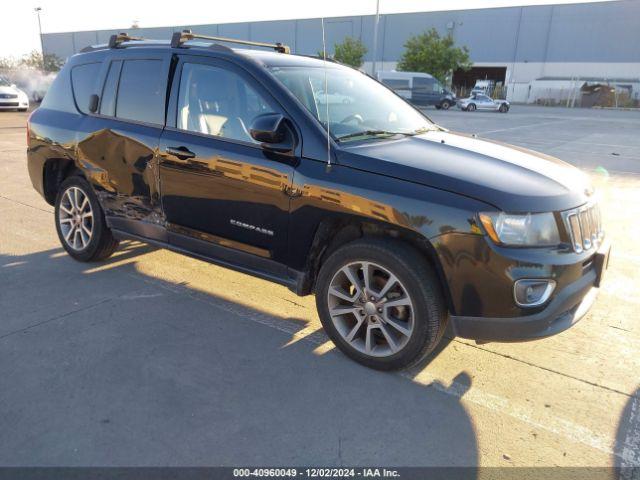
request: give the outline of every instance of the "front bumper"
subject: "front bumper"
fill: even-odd
[[[15,99],[11,98],[11,99],[0,98],[0,110],[28,109],[29,105],[29,102],[22,99],[17,98]]]
[[[568,329],[579,321],[589,310],[596,299],[604,272],[608,266],[610,247],[609,243],[605,242],[595,256],[594,262],[597,267],[590,270],[573,283],[565,286],[561,291],[556,293],[553,298],[544,309],[536,313],[524,316],[495,318],[491,317],[451,316],[451,327],[455,335],[464,338],[472,339],[482,342],[498,341],[507,342],[533,340],[554,335]]]

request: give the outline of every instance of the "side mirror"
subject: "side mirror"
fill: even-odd
[[[293,135],[290,128],[286,124],[286,119],[282,114],[276,113],[268,113],[256,116],[250,127],[249,133],[253,139],[262,144],[263,148],[279,152],[290,152],[293,148]]]
[[[89,99],[89,102],[88,109],[91,113],[95,113],[97,111],[99,103],[99,96],[96,94],[92,94]]]

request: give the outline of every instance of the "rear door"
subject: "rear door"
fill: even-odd
[[[111,54],[103,64],[96,93],[99,97],[99,107],[96,113],[87,115],[77,139],[78,159],[85,163],[103,205],[108,222],[112,227],[149,237],[162,239],[162,215],[159,193],[158,157],[157,152],[159,140],[165,121],[165,106],[170,59],[170,52],[124,51]],[[71,72],[73,80],[75,69]]]
[[[163,209],[168,223],[170,242],[181,247],[216,256],[221,246],[284,263],[287,244],[290,190],[298,157],[266,150],[250,136],[249,129],[254,118],[259,115],[273,112],[287,114],[279,104],[260,83],[238,65],[222,59],[185,55],[178,62],[170,104],[170,119],[160,141],[160,173]],[[198,242],[209,242],[210,247]]]

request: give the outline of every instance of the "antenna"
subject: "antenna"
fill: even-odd
[[[328,94],[328,87],[327,68],[326,64],[327,60],[326,46],[325,33],[324,21],[324,17],[321,18],[322,34],[323,57],[324,67],[324,90],[326,110],[327,126],[327,166],[331,168],[331,157],[330,146],[331,142],[330,131],[329,105]]]

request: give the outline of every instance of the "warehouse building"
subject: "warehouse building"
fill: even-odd
[[[359,38],[368,48],[363,69],[372,72],[374,54],[378,71],[394,69],[404,50],[404,44],[410,36],[435,28],[442,34],[451,33],[458,46],[468,46],[473,64],[472,70],[455,72],[451,81],[455,87],[471,87],[477,79],[489,79],[502,86],[507,98],[513,102],[561,103],[575,102],[577,97],[599,91],[599,85],[607,85],[617,98],[619,93],[633,103],[640,101],[640,0],[618,0],[607,2],[498,8],[452,11],[387,14],[379,15],[377,49],[374,53],[374,15],[330,18],[324,19],[328,49],[348,36]],[[188,28],[203,34],[264,41],[280,42],[290,45],[293,53],[314,55],[321,49],[322,35],[320,18],[291,20],[199,25],[182,25],[134,30],[136,35],[157,39],[169,39],[173,32]],[[44,52],[66,58],[88,45],[106,43],[110,35],[122,30],[102,30],[43,34]]]

